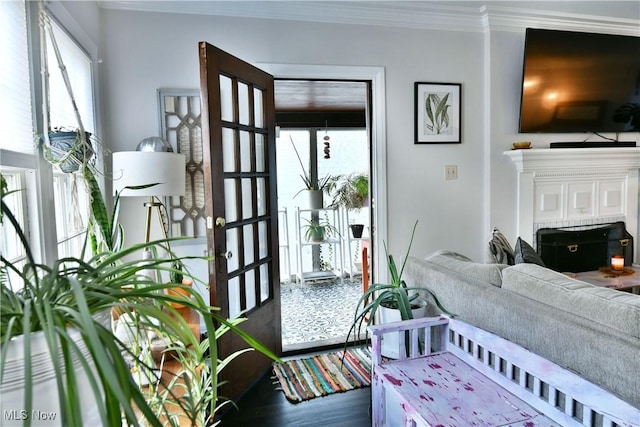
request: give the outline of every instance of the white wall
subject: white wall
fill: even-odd
[[[399,257],[404,254],[414,220],[420,221],[412,254],[420,257],[441,248],[459,251],[479,261],[484,260],[486,243],[492,226],[499,226],[511,241],[515,241],[516,176],[514,167],[502,153],[516,140],[532,139],[534,147],[548,147],[549,135],[517,135],[519,95],[525,27],[528,23],[516,14],[510,18],[508,32],[494,27],[487,33],[406,29],[377,26],[333,24],[109,10],[101,10],[101,43],[104,140],[114,151],[133,150],[142,138],[160,133],[156,90],[160,88],[199,88],[197,42],[204,40],[252,63],[273,63],[368,66],[385,67],[389,249]],[[414,101],[413,86],[415,81],[462,83],[462,144],[414,145]],[[141,240],[143,225],[142,200],[126,200],[122,212],[129,242]],[[580,25],[571,25],[571,29],[584,30],[597,20],[584,18],[579,12],[590,2],[572,2],[570,11]],[[459,179],[444,181],[444,165],[457,164]],[[638,24],[632,19],[624,25],[631,29]],[[571,135],[563,135],[564,140],[576,139]],[[521,28],[512,22],[521,19]]]
[[[140,139],[158,133],[158,111],[156,93],[157,88],[198,88],[197,41],[205,40],[252,63],[282,63],[383,66],[386,74],[389,244],[391,252],[401,254],[407,246],[413,222],[417,219],[420,223],[412,254],[421,256],[439,248],[455,249],[474,257],[481,258],[479,241],[483,239],[482,224],[482,117],[476,113],[482,102],[482,36],[476,33],[455,32],[451,33],[378,27],[301,23],[281,21],[139,13],[108,10],[103,12],[104,61],[102,66],[106,98],[105,123],[114,151],[133,149]],[[463,83],[463,143],[458,145],[414,145],[413,118],[413,85],[415,81]],[[444,164],[458,164],[459,180],[444,182]],[[127,229],[137,230],[137,224]]]

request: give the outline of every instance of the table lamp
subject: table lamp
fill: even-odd
[[[121,197],[149,197],[149,201],[144,204],[146,211],[145,244],[150,241],[151,218],[153,208],[157,209],[164,237],[168,237],[167,227],[162,219],[161,207],[164,205],[156,198],[166,196],[181,196],[185,194],[185,155],[174,153],[172,147],[164,140],[158,137],[150,137],[142,140],[137,147],[136,151],[113,152],[113,187],[114,193],[119,193]],[[133,186],[140,186],[150,184],[157,184],[149,187],[138,189],[127,188]]]

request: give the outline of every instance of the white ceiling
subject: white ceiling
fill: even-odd
[[[271,0],[260,1],[240,0],[231,1],[191,0],[135,0],[131,1],[109,0],[97,0],[101,8],[152,12],[192,14],[339,23],[393,26],[411,28],[440,29],[467,31],[484,31],[491,15],[492,25],[509,25],[506,21],[525,14],[535,19],[542,26],[551,19],[570,18],[596,22],[611,21],[629,24],[640,22],[640,1],[581,1],[567,0],[545,1],[426,1],[365,1],[355,0],[333,1],[293,1]]]

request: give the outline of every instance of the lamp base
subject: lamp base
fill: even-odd
[[[158,217],[163,234],[164,239],[168,239],[168,230],[167,232],[168,225],[163,216],[162,213],[163,204],[155,199],[152,195],[149,201],[144,203],[144,207],[146,208],[146,215],[145,238],[145,243],[149,243],[150,239],[151,227],[151,220],[152,212],[154,208],[157,210]]]

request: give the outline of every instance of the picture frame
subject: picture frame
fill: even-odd
[[[415,82],[414,86],[415,104],[415,144],[461,143],[461,83],[445,83]]]

